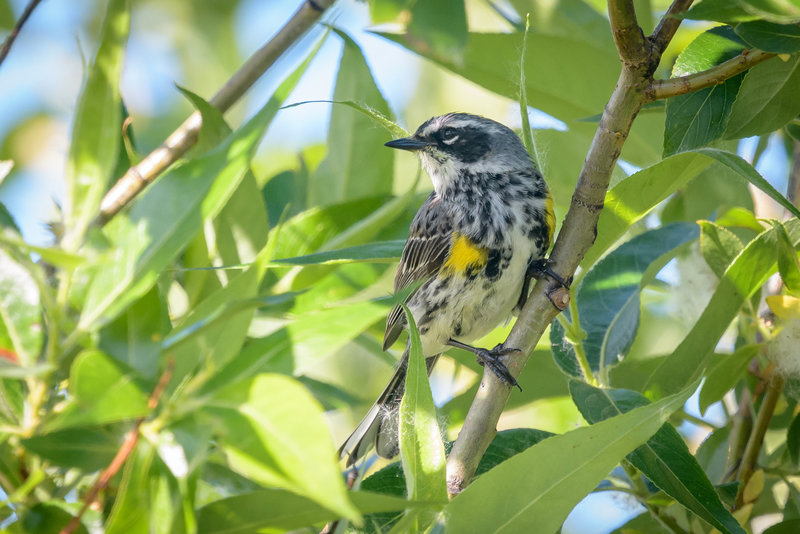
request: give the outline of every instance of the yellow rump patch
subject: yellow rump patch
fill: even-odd
[[[458,273],[464,273],[469,270],[481,269],[488,263],[488,252],[485,248],[478,246],[466,236],[455,231],[452,235],[452,243],[449,255],[444,264],[444,268],[453,270]]]
[[[556,222],[553,205],[554,204],[552,196],[549,192],[545,202],[545,223],[547,228],[548,234],[548,248],[552,241],[553,235],[555,230]]]

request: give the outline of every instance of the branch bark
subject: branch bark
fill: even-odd
[[[694,0],[674,0],[670,7],[662,18],[652,34],[649,38],[654,47],[660,55],[664,51],[676,32],[682,20],[675,15],[688,10]]]
[[[105,196],[102,201],[100,211],[100,223],[104,224],[114,216],[150,183],[196,144],[202,123],[200,112],[194,112],[162,144],[125,173]],[[279,32],[272,39],[253,54],[245,63],[208,102],[223,112],[227,111],[280,56],[310,27],[317,21],[326,9],[332,5],[335,0],[306,0]]]
[[[740,55],[704,71],[684,76],[662,80],[655,80],[652,84],[650,91],[650,99],[655,100],[673,97],[689,93],[708,87],[719,84],[736,75],[747,70],[755,65],[775,56],[775,54],[764,52],[760,50],[745,50]]]
[[[34,10],[42,0],[31,0],[15,25],[0,48],[0,66],[9,54],[11,48],[15,41],[20,31],[31,15]]]
[[[608,6],[609,18],[614,39],[620,58],[624,64],[633,66],[641,64],[649,60],[648,46],[642,30],[637,21],[635,11],[632,0],[608,0]]]

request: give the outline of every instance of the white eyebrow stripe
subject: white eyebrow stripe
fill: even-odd
[[[442,142],[447,145],[451,145],[455,143],[459,138],[458,134],[448,139],[443,139]]]

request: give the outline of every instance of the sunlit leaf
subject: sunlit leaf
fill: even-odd
[[[750,361],[757,355],[760,349],[759,345],[746,345],[736,350],[733,354],[716,354],[712,358],[705,374],[706,378],[699,396],[699,405],[701,413],[705,413],[711,404],[720,400],[725,393],[735,386],[738,381],[742,378]]]
[[[713,272],[720,278],[723,276],[725,270],[742,249],[743,245],[737,236],[725,228],[709,221],[697,221],[701,229],[700,242],[700,250],[706,262]]]
[[[606,476],[622,457],[651,437],[673,412],[682,405],[697,385],[693,384],[679,394],[596,424],[546,439],[502,463],[476,480],[450,502],[445,511],[447,519],[446,532],[525,532],[529,531],[554,532],[560,527],[570,510]]]
[[[43,340],[42,312],[40,308],[40,298],[39,289],[33,277],[22,264],[18,263],[4,250],[0,247],[0,349],[13,352],[22,367],[33,366],[38,359]]]

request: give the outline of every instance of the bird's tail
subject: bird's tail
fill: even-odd
[[[399,364],[385,389],[353,432],[345,441],[338,451],[340,458],[347,458],[347,468],[366,455],[374,444],[377,454],[385,458],[391,458],[399,454],[399,439],[398,435],[399,427],[399,408],[404,392],[408,361],[408,349],[406,349]],[[436,355],[426,359],[427,371],[429,375],[440,355]]]

